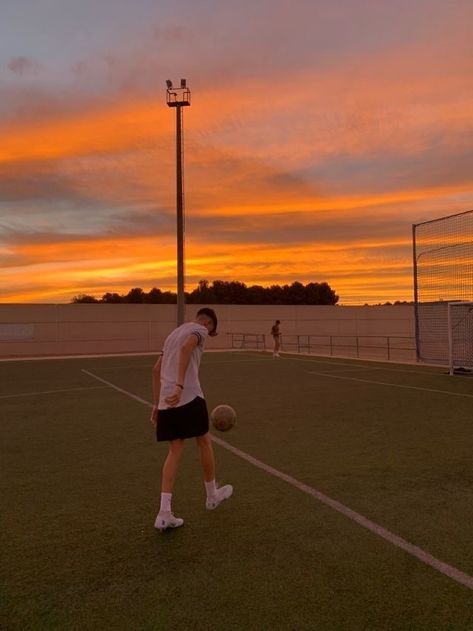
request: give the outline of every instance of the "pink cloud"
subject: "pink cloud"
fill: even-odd
[[[29,57],[20,56],[16,56],[11,58],[8,63],[7,67],[11,73],[21,76],[28,75],[36,75],[40,72],[42,67],[41,64],[34,59]]]

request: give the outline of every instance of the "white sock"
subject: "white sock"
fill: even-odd
[[[217,490],[216,483],[215,479],[209,482],[205,482],[205,486],[207,494],[207,498],[216,496]]]
[[[161,493],[161,499],[160,512],[171,512],[172,493]]]

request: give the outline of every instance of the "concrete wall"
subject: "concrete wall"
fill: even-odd
[[[175,327],[176,309],[175,305],[89,304],[62,304],[58,305],[38,304],[0,304],[0,357],[155,352],[161,349],[165,336]],[[414,310],[411,305],[369,307],[216,305],[215,309],[219,318],[219,336],[208,341],[207,349],[223,349],[232,347],[232,334],[266,334],[266,343],[269,348],[272,342],[269,332],[275,319],[281,320],[283,350],[295,350],[297,343],[312,343],[310,352],[329,354],[379,358],[386,359],[388,343],[392,360],[413,360],[415,356],[413,341],[415,335]],[[188,305],[185,319],[193,319],[200,305]],[[241,342],[234,342],[235,347],[242,346]],[[247,347],[251,347],[251,340],[246,340]],[[307,340],[297,336],[311,336]]]

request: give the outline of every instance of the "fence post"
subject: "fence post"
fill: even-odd
[[[387,357],[389,361],[390,359],[390,338],[391,337],[387,336]]]

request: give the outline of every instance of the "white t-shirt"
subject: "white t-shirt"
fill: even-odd
[[[198,344],[193,350],[183,383],[184,388],[177,407],[183,406],[197,397],[204,397],[200,384],[198,372],[208,332],[206,327],[195,322],[188,322],[178,327],[167,337],[164,343],[161,361],[161,385],[158,409],[165,409],[169,408],[164,398],[174,395],[178,378],[180,350],[190,335],[194,334],[197,338]]]

